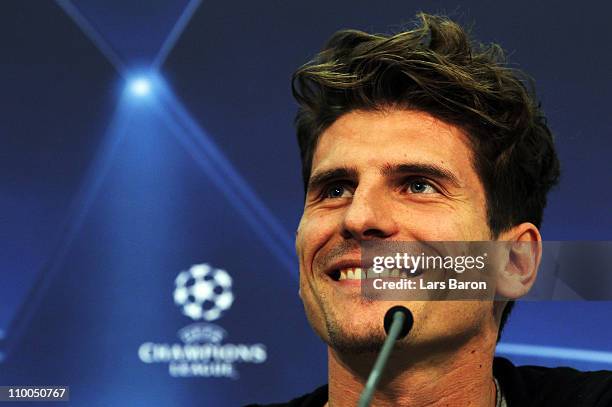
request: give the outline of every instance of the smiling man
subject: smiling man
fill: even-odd
[[[584,374],[570,369],[518,368],[505,359],[494,358],[495,346],[513,301],[372,301],[361,294],[362,279],[369,276],[361,265],[363,242],[441,242],[502,241],[511,243],[497,279],[498,294],[511,300],[523,296],[533,284],[539,263],[540,225],[548,191],[558,181],[559,165],[550,131],[536,101],[521,74],[506,67],[499,47],[474,44],[460,26],[445,18],[421,14],[418,28],[391,36],[375,35],[349,30],[336,33],[321,52],[294,74],[293,92],[300,105],[296,122],[306,194],[303,215],[295,238],[300,268],[300,293],[309,322],[328,347],[329,384],[286,404],[290,406],[355,406],[385,337],[382,318],[392,305],[400,304],[412,310],[415,325],[407,337],[397,342],[372,406],[612,406],[611,377],[605,373]],[[534,250],[522,250],[520,243],[527,243]]]

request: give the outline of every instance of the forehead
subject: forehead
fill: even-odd
[[[412,163],[427,163],[445,167],[458,175],[468,176],[474,172],[472,162],[473,155],[468,136],[459,128],[441,121],[424,112],[400,109],[391,109],[382,111],[366,111],[358,110],[350,112],[340,117],[328,128],[321,135],[314,153],[311,173],[328,170],[341,166],[356,168],[359,172],[389,164]]]

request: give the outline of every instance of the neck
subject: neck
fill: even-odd
[[[475,337],[449,352],[447,346],[439,346],[437,350],[411,348],[394,350],[371,403],[372,406],[433,407],[449,406],[493,407],[495,403],[496,392],[492,372],[492,363],[496,341],[483,335]],[[356,406],[377,354],[345,355],[328,347],[329,386],[329,407]],[[421,357],[414,355],[427,355]]]

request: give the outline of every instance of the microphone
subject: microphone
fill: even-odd
[[[402,306],[394,306],[387,311],[385,315],[383,324],[387,337],[366,383],[366,385],[361,395],[358,403],[358,407],[368,407],[381,377],[396,340],[405,337],[410,331],[413,325],[414,320],[411,312],[406,308]]]
[[[384,329],[389,338],[392,325],[395,319],[396,312],[403,314],[404,320],[402,321],[400,330],[396,339],[400,339],[404,338],[408,334],[412,327],[414,322],[412,313],[406,307],[400,306],[394,306],[387,311],[384,318]]]

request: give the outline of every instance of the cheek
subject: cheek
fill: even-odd
[[[407,228],[417,240],[430,241],[452,241],[486,240],[488,237],[488,227],[486,221],[481,214],[467,210],[463,211],[459,211],[449,208],[437,208],[433,210],[412,211],[407,222]]]
[[[323,247],[331,238],[337,230],[336,226],[337,222],[329,216],[322,216],[315,214],[309,214],[305,213],[300,222],[296,236],[296,249],[300,265],[300,271],[303,272],[310,269],[314,257],[321,247]]]
[[[423,208],[415,209],[413,208],[405,213],[401,218],[403,235],[401,240],[443,241],[456,240],[457,235],[463,227],[460,221],[458,222],[456,215],[445,208]]]

